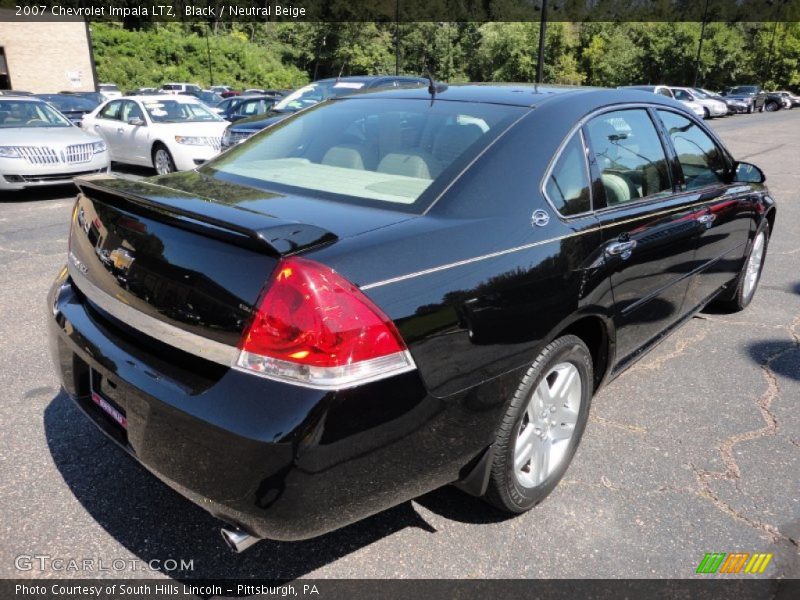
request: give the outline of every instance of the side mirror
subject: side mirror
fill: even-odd
[[[753,164],[745,162],[737,162],[735,168],[733,180],[735,182],[748,183],[763,183],[766,179],[763,171]]]
[[[129,119],[128,124],[134,126],[143,126],[147,124],[142,119],[138,117],[134,117],[134,118]]]

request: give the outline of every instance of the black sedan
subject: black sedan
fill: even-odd
[[[37,97],[49,103],[76,125],[80,127],[84,115],[93,111],[98,105],[91,99],[71,94],[36,94]]]
[[[584,431],[593,394],[709,302],[734,311],[747,307],[756,292],[777,210],[758,167],[735,160],[711,130],[674,100],[647,92],[522,86],[465,85],[368,93],[327,101],[294,115],[195,170],[138,182],[105,176],[79,180],[80,194],[73,210],[67,263],[48,295],[51,352],[65,389],[92,422],[161,480],[226,523],[222,534],[233,549],[242,550],[260,538],[296,540],[322,534],[452,482],[509,513],[526,512],[551,492],[565,473]]]

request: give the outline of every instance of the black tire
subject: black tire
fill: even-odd
[[[703,118],[707,120],[712,118],[711,117],[710,111],[707,107],[703,107],[704,115],[704,117]]]
[[[587,422],[593,390],[593,367],[590,351],[581,339],[572,334],[557,339],[545,347],[523,377],[517,390],[511,400],[496,435],[493,460],[488,487],[484,499],[501,510],[517,515],[531,509],[545,498],[555,487],[563,476],[576,451]],[[544,378],[554,372],[552,368],[567,362],[576,368],[581,380],[580,404],[571,437],[563,442],[567,444],[562,458],[545,479],[533,487],[526,486],[519,480],[514,468],[514,456],[517,440],[531,397]],[[533,427],[533,422],[525,425]]]
[[[738,312],[744,310],[751,302],[757,290],[765,262],[770,238],[770,229],[768,221],[764,219],[749,244],[741,270],[730,290],[722,293],[714,302],[714,306],[725,312]],[[760,265],[759,265],[755,282],[748,292],[746,284],[748,267],[757,240],[760,235],[763,235],[763,248]]]
[[[753,106],[749,104],[746,112],[748,113],[746,114],[752,114],[753,112]]]
[[[778,111],[780,107],[777,102],[771,101],[766,103],[765,104],[765,110],[768,112],[773,112]]]
[[[176,171],[175,163],[167,147],[161,143],[157,143],[153,145],[152,154],[153,167],[159,175],[169,174]]]

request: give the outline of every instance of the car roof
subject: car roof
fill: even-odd
[[[198,99],[194,96],[190,95],[180,95],[158,94],[143,94],[141,95],[123,97],[126,99],[142,101],[153,101],[157,102],[164,101],[175,101],[185,103],[199,103]],[[121,100],[118,98],[114,100]]]
[[[533,107],[556,102],[590,107],[595,105],[627,103],[655,103],[676,106],[675,101],[665,96],[660,96],[648,91],[633,89],[614,89],[579,86],[541,85],[526,83],[472,83],[445,86],[440,84],[435,96],[436,100],[498,104],[525,107]],[[378,91],[369,91],[343,97],[339,100],[356,100],[370,98],[423,99],[431,100],[431,96],[426,86],[422,88],[400,88]]]
[[[24,101],[35,102],[35,101],[42,102],[46,101],[42,98],[34,95],[14,96],[16,95],[7,95],[3,94],[5,95],[0,96],[0,100],[5,100]]]

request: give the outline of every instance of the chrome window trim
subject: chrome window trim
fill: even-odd
[[[147,315],[100,289],[83,274],[75,263],[78,260],[71,256],[68,265],[68,272],[75,286],[93,303],[112,316],[144,334],[163,343],[204,359],[229,367],[234,366],[239,354],[238,348],[190,332]]]
[[[542,182],[540,191],[550,207],[562,220],[566,221],[588,216],[595,212],[594,203],[594,195],[592,177],[587,154],[588,146],[581,126],[577,131],[573,131],[562,141],[548,166],[546,170],[546,174]],[[580,136],[580,140],[583,153],[583,160],[589,188],[590,209],[586,211],[572,215],[564,215],[556,208],[555,204],[546,192],[546,185],[563,153],[567,146],[576,134]]]
[[[657,102],[648,103],[642,102],[629,102],[606,106],[596,109],[585,115],[570,129],[554,154],[540,183],[539,190],[542,195],[561,220],[565,222],[578,218],[588,216],[597,212],[592,201],[593,209],[588,212],[566,216],[557,211],[547,196],[545,189],[546,183],[556,162],[565,148],[566,144],[578,129],[582,129],[587,122],[595,117],[605,113],[634,108],[651,109],[667,109],[683,116],[688,116],[696,123],[698,122],[695,116],[687,109]],[[713,136],[715,141],[724,148],[716,136]],[[589,148],[584,138],[584,148]],[[655,129],[659,133],[655,123],[653,123]],[[624,206],[633,206],[632,202]],[[703,127],[704,131],[708,132],[707,128]],[[588,167],[588,156],[587,158],[587,169]]]

